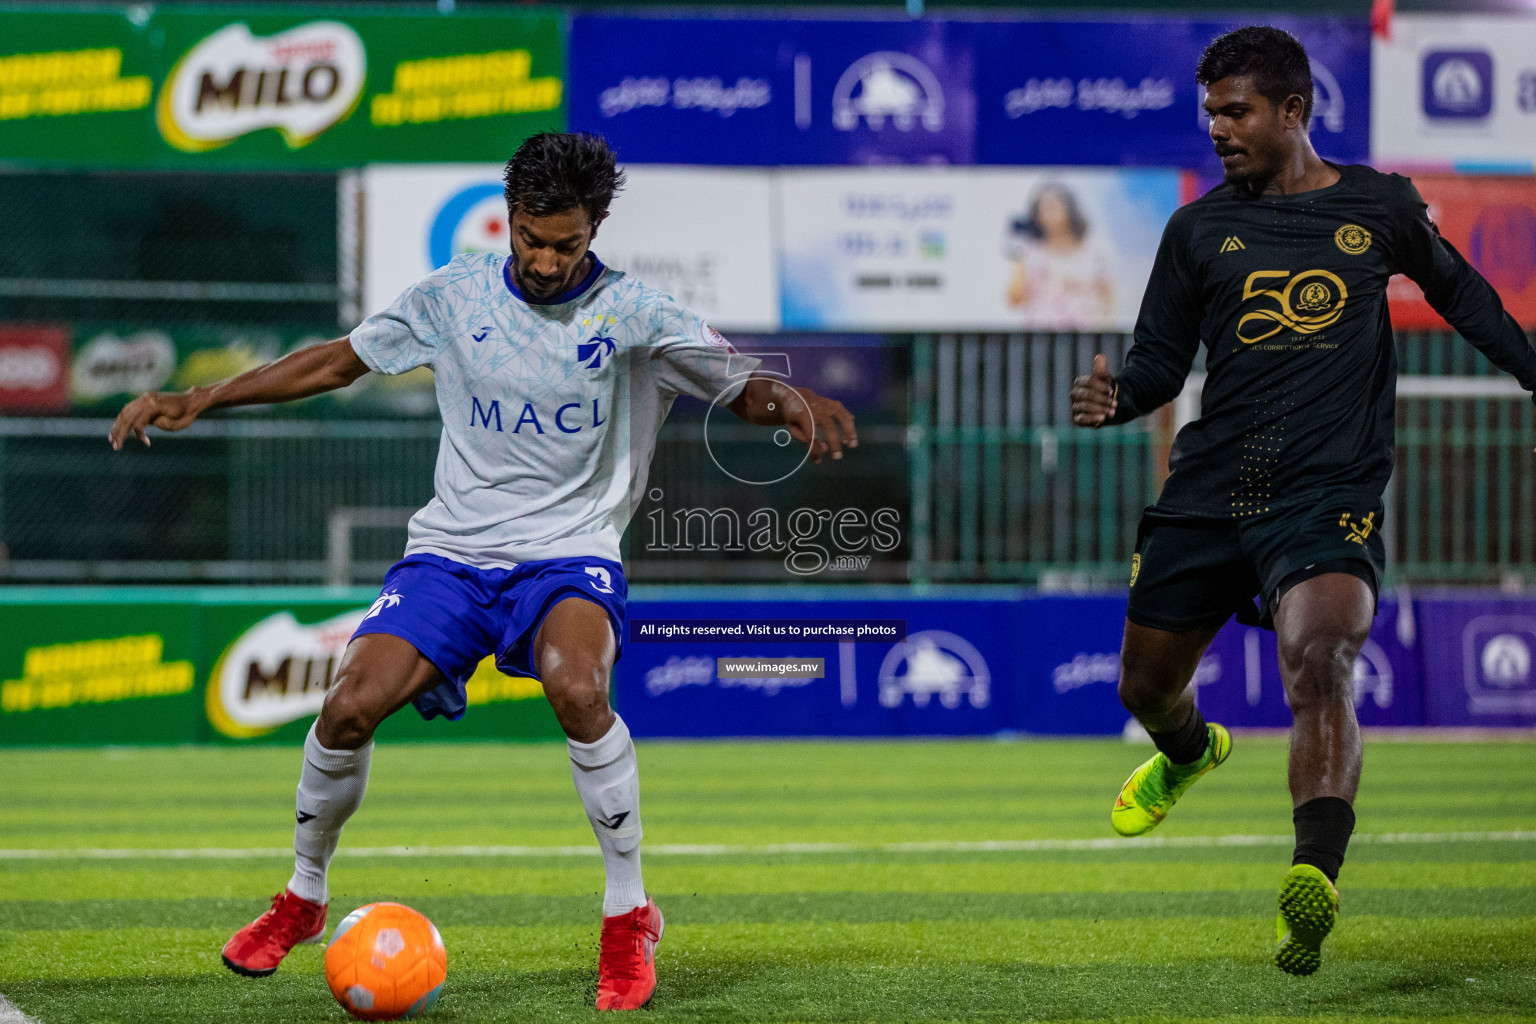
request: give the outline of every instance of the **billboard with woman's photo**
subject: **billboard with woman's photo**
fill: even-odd
[[[1181,200],[1177,171],[1064,168],[931,168],[785,171],[778,176],[784,327],[802,329],[1126,330],[1133,326],[1163,227]]]

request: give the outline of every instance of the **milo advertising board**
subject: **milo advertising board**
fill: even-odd
[[[486,14],[363,14],[226,6],[185,12],[140,5],[115,13],[0,11],[0,160],[106,166],[342,167],[380,161],[505,160],[519,140],[539,130],[563,130],[566,123],[564,30],[557,14],[513,12]]]
[[[188,588],[49,589],[13,588],[0,592],[0,615],[7,627],[0,635],[0,745],[301,741],[335,678],[346,644],[377,594],[368,590],[333,591],[265,589],[236,591]],[[409,707],[386,722],[378,735],[396,739],[555,739],[563,736],[536,680],[502,674],[487,658],[466,685],[469,709],[460,722],[424,721]]]

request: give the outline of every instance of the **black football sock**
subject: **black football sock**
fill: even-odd
[[[1296,808],[1293,815],[1296,843],[1293,864],[1309,864],[1320,869],[1332,882],[1337,879],[1355,823],[1355,815],[1349,802],[1337,797],[1321,797],[1309,801]]]
[[[1186,765],[1194,763],[1204,756],[1209,742],[1207,725],[1198,708],[1194,708],[1186,724],[1178,729],[1166,732],[1149,731],[1149,735],[1158,750],[1165,754],[1171,762],[1177,765]]]

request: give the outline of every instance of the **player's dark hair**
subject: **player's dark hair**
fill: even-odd
[[[1066,186],[1056,183],[1047,183],[1035,193],[1025,217],[1014,221],[1013,229],[1015,233],[1037,241],[1045,240],[1045,232],[1040,222],[1040,210],[1043,200],[1049,195],[1053,195],[1061,202],[1069,224],[1069,229],[1075,241],[1081,242],[1087,233],[1088,223],[1075,194]]]
[[[1298,95],[1304,100],[1303,123],[1308,123],[1312,112],[1314,88],[1309,59],[1303,47],[1295,37],[1282,29],[1266,26],[1248,26],[1225,34],[1212,41],[1204,51],[1197,65],[1195,78],[1198,83],[1207,87],[1224,78],[1242,76],[1251,77],[1258,92],[1279,107],[1290,95]]]
[[[546,133],[533,134],[520,145],[506,167],[504,175],[505,194],[509,215],[519,209],[536,216],[546,216],[580,207],[586,210],[594,226],[605,215],[614,196],[625,185],[625,173],[618,168],[614,151],[602,137],[588,133]]]

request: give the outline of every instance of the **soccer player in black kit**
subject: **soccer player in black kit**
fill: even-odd
[[[1353,706],[1352,665],[1370,627],[1384,564],[1381,498],[1393,466],[1396,361],[1387,300],[1388,279],[1399,272],[1418,282],[1431,306],[1496,365],[1536,391],[1536,351],[1491,287],[1437,231],[1411,181],[1362,166],[1336,166],[1318,158],[1307,135],[1314,88],[1308,58],[1295,38],[1275,28],[1247,27],[1215,39],[1201,57],[1196,73],[1225,182],[1175,213],[1165,229],[1123,369],[1112,376],[1101,354],[1070,391],[1074,424],[1091,428],[1124,423],[1164,405],[1180,392],[1200,343],[1208,350],[1201,416],[1178,433],[1164,490],[1142,519],[1131,573],[1119,695],[1159,750],[1127,780],[1111,814],[1119,833],[1138,836],[1156,826],[1195,779],[1224,762],[1232,747],[1226,729],[1204,722],[1188,685],[1205,648],[1228,618],[1273,629],[1293,718],[1289,768],[1296,840],[1294,860],[1280,888],[1276,964],[1291,974],[1313,974],[1340,907],[1335,885],[1352,829],[1363,752]]]

